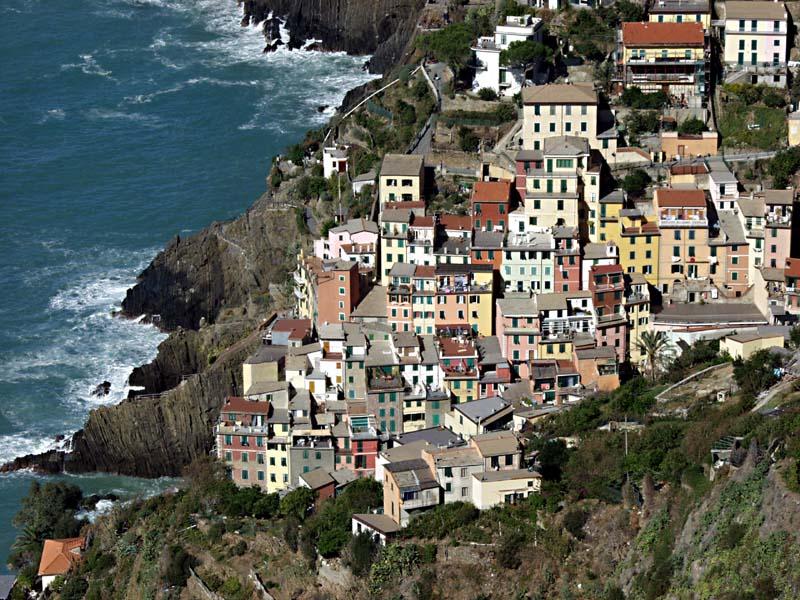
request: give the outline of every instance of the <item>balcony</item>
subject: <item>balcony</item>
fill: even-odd
[[[791,224],[792,216],[791,214],[783,215],[770,212],[766,214],[765,218],[767,224],[772,225],[784,225],[788,226]]]
[[[612,314],[598,315],[597,317],[598,325],[608,325],[627,321],[625,315],[618,313],[610,313]]]
[[[679,227],[702,228],[708,228],[708,222],[707,218],[688,218],[690,219],[673,217],[661,217],[659,220],[659,227]]]

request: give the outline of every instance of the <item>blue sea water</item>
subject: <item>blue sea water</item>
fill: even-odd
[[[151,359],[163,335],[151,327],[110,317],[137,274],[173,235],[194,232],[213,221],[237,216],[263,191],[271,157],[299,138],[306,129],[323,124],[330,114],[317,112],[318,105],[337,105],[347,90],[371,77],[361,70],[364,59],[337,54],[280,51],[262,56],[263,36],[257,27],[240,27],[241,10],[233,0],[6,0],[0,4],[0,323],[0,462],[55,446],[53,437],[79,429],[92,407],[118,401],[127,394],[126,381],[132,368]],[[0,476],[0,560],[4,559],[15,534],[10,522],[34,475]],[[153,492],[163,483],[105,476],[68,477],[91,492],[111,490],[128,495]],[[92,387],[105,379],[113,384],[109,397],[92,397]]]

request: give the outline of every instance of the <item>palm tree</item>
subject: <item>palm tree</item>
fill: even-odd
[[[637,348],[641,354],[645,356],[650,373],[651,380],[655,382],[656,371],[657,367],[662,364],[668,357],[672,355],[672,344],[666,335],[662,332],[644,331],[636,342]]]

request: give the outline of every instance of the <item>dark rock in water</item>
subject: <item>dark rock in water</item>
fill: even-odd
[[[328,107],[329,109],[329,105],[321,105],[317,107],[317,111],[320,113],[326,112],[325,111]]]
[[[318,42],[312,42],[312,43],[305,46],[304,45],[304,50],[309,51],[323,51],[325,47],[321,46]]]
[[[94,390],[92,391],[92,395],[97,397],[104,396],[108,395],[110,393],[111,385],[110,381],[104,381],[96,386]]]
[[[251,17],[251,22],[263,22],[273,15],[281,15],[291,36],[290,48],[302,48],[307,39],[321,39],[323,48],[333,51],[344,51],[350,54],[371,54],[370,70],[375,73],[388,72],[410,49],[409,43],[415,31],[418,16],[427,0],[339,0],[335,2],[314,0],[243,0],[244,12]],[[265,34],[269,32],[265,24]]]
[[[247,14],[245,14],[241,21],[240,25],[243,27],[246,27],[250,25],[250,16]]]
[[[269,42],[265,47],[262,52],[265,54],[270,53],[276,51],[279,47],[284,45],[283,41],[279,39],[276,39]]]
[[[65,435],[61,434],[57,435],[56,435],[54,439],[56,443],[59,443],[63,441],[66,437]]]
[[[120,499],[116,494],[110,493],[105,494],[93,494],[83,498],[80,504],[80,508],[84,510],[93,510],[101,500],[106,500],[114,502]]]

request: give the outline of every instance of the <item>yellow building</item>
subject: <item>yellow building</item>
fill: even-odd
[[[557,340],[540,340],[537,346],[536,355],[536,359],[543,360],[571,360],[573,352],[574,346],[573,340],[565,337]]]
[[[625,294],[623,303],[628,321],[628,346],[630,362],[634,365],[639,365],[643,358],[638,348],[638,342],[644,332],[650,330],[650,297],[647,279],[638,271],[625,276]]]
[[[266,452],[264,458],[267,465],[267,476],[266,489],[267,493],[277,492],[286,488],[289,482],[289,468],[288,466],[289,458],[287,441],[288,435],[288,425],[284,425],[285,430],[281,435],[287,437],[279,438],[277,437],[267,441]]]
[[[517,469],[513,470],[486,471],[482,473],[473,473],[472,478],[472,499],[474,506],[480,510],[485,510],[500,504],[514,504],[519,503],[532,494],[538,493],[541,488],[541,476],[538,472],[525,469]]]
[[[709,279],[710,250],[708,242],[708,217],[706,197],[704,190],[683,190],[668,188],[660,188],[655,191],[654,205],[661,234],[659,238],[659,253],[658,286],[663,294],[669,295],[677,283],[681,287],[689,280],[705,280]],[[692,302],[696,300],[691,293],[687,301]]]
[[[705,32],[702,24],[697,22],[641,22],[624,22],[622,26],[621,48],[618,52],[618,70],[616,79],[619,91],[629,87],[636,87],[647,93],[662,91],[673,97],[673,102],[680,106],[701,107],[707,90],[706,85],[708,69]]]
[[[379,180],[379,195],[381,208],[388,204],[395,202],[414,202],[423,200],[424,188],[424,160],[422,156],[418,155],[386,154],[382,163]]]
[[[684,23],[691,22],[701,23],[704,29],[708,31],[710,26],[711,18],[711,8],[709,0],[659,0],[650,4],[648,11],[650,22]]]
[[[788,115],[787,119],[788,121],[788,142],[790,146],[800,145],[800,111],[796,111]]]
[[[617,148],[617,133],[613,114],[599,109],[598,97],[592,85],[574,84],[548,84],[544,85],[524,87],[522,91],[523,109],[522,148],[528,150],[538,150],[544,148],[544,140],[549,137],[560,136],[577,136],[587,138],[592,149],[598,150],[608,160]]]
[[[747,360],[751,355],[760,350],[772,348],[784,348],[785,340],[783,333],[771,333],[767,332],[761,333],[757,331],[745,331],[740,333],[736,333],[725,338],[720,342],[720,354],[726,353],[735,359]]]
[[[382,286],[388,286],[390,282],[390,273],[393,265],[398,262],[407,263],[407,253],[408,231],[413,217],[410,209],[387,209],[381,211],[380,217],[381,223],[381,262],[380,267],[381,275],[380,280]]]
[[[493,272],[490,265],[473,265],[471,287],[467,298],[468,316],[468,322],[473,332],[481,336],[492,336],[494,299],[493,295]]]
[[[601,243],[613,242],[618,248],[619,262],[626,273],[642,273],[652,285],[658,284],[659,260],[659,240],[660,232],[657,224],[652,218],[648,219],[640,208],[626,208],[624,196],[619,189],[600,199],[599,232],[599,239]]]

